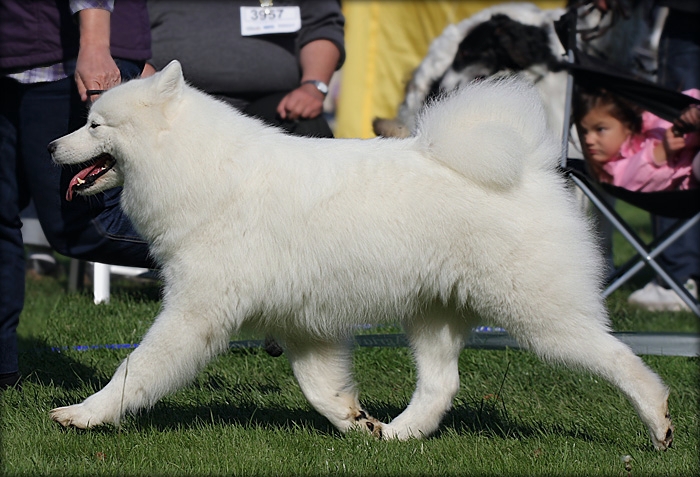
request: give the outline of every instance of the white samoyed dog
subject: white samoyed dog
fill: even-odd
[[[631,401],[658,449],[668,448],[673,436],[665,384],[628,347],[611,335],[599,288],[600,258],[587,222],[556,169],[560,146],[548,131],[541,101],[533,87],[515,78],[472,84],[429,106],[421,116],[415,136],[404,139],[341,140],[292,137],[243,115],[185,83],[179,62],[174,61],[151,78],[130,81],[103,94],[91,107],[86,126],[48,145],[57,164],[91,164],[73,179],[68,194],[91,195],[123,184],[122,207],[151,246],[152,255],[160,265],[165,288],[162,310],[136,350],[120,366],[108,385],[81,403],[51,410],[51,417],[63,425],[85,428],[119,421],[123,413],[152,406],[159,398],[187,384],[208,361],[226,349],[231,334],[247,328],[274,336],[283,347],[302,391],[312,406],[342,432],[358,426],[384,438],[417,438],[435,432],[459,388],[458,357],[471,328],[482,319],[501,327],[543,359],[592,372],[617,386]],[[359,324],[401,322],[415,354],[417,387],[407,408],[388,424],[379,422],[362,408],[351,372],[351,335]]]

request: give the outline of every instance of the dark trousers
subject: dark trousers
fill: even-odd
[[[76,197],[71,203],[64,200],[69,181],[79,169],[61,168],[54,164],[47,150],[48,143],[82,126],[86,118],[86,108],[78,96],[74,80],[70,77],[60,81],[23,85],[6,78],[0,78],[0,375],[18,371],[17,342],[16,330],[24,301],[25,258],[21,232],[20,212],[32,198],[43,230],[52,247],[61,254],[82,259],[129,266],[154,267],[148,256],[148,248],[119,206],[120,188],[86,198]],[[124,78],[132,78],[140,73],[140,65],[131,62],[117,61]]]
[[[659,84],[679,91],[695,88],[700,88],[700,14],[693,14],[676,10],[670,10],[663,31],[659,48]],[[668,247],[659,257],[660,261],[679,282],[684,283],[690,278],[700,281],[700,224],[696,224],[678,240]],[[653,220],[654,230],[657,235],[668,229],[675,223],[677,219],[655,216]]]

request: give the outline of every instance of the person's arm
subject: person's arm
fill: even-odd
[[[337,67],[340,56],[340,52],[334,43],[328,40],[322,39],[310,42],[300,49],[300,61],[302,72],[301,82],[309,80],[319,80],[325,83],[329,83],[332,76]]]
[[[82,101],[88,100],[87,90],[106,90],[121,83],[121,74],[111,55],[110,48],[110,28],[111,12],[105,9],[97,8],[86,8],[78,12],[77,16],[79,24],[80,38],[79,50],[75,74],[75,81]]]
[[[659,148],[663,149],[663,141],[657,137],[649,137],[640,145],[639,149],[628,157],[607,164],[609,172],[612,178],[611,184],[633,191],[639,191],[666,190],[675,173],[674,168],[665,160],[661,163],[657,162],[656,156]]]
[[[300,49],[300,64],[302,72],[301,85],[284,97],[278,106],[277,113],[284,119],[313,118],[319,116],[323,111],[323,103],[325,96],[312,84],[303,82],[310,80],[317,80],[328,84],[340,61],[340,52],[333,42],[323,39],[319,39],[309,42]]]

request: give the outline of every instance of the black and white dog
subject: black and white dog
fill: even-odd
[[[518,74],[534,83],[543,100],[549,124],[553,131],[561,135],[565,110],[566,74],[557,65],[563,58],[565,52],[554,29],[554,22],[565,13],[566,9],[542,9],[531,3],[520,2],[499,4],[483,10],[456,24],[448,25],[440,36],[432,42],[426,56],[415,70],[405,89],[405,96],[395,119],[376,118],[372,124],[376,135],[391,137],[408,137],[413,130],[419,113],[425,104],[436,96],[485,77]],[[630,66],[635,48],[649,32],[644,30],[644,23],[640,18],[642,9],[638,8],[625,20],[616,22],[615,29],[593,40],[579,41],[579,47],[589,53],[614,59],[617,65]],[[602,18],[598,11],[580,7],[579,28],[587,29],[610,21],[610,17]]]

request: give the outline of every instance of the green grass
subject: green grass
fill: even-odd
[[[645,430],[629,403],[612,387],[592,376],[546,365],[528,353],[516,350],[492,351],[467,349],[460,356],[461,390],[437,434],[427,439],[404,442],[377,441],[359,432],[341,436],[305,402],[285,358],[272,358],[259,350],[231,350],[210,364],[192,385],[161,400],[151,411],[125,418],[119,428],[105,427],[87,431],[61,428],[47,417],[50,408],[80,401],[105,384],[129,350],[51,351],[51,347],[138,342],[160,307],[157,285],[136,286],[125,282],[115,284],[110,305],[93,306],[90,294],[66,294],[64,280],[28,280],[26,307],[20,324],[23,389],[6,391],[1,397],[2,469],[6,475],[407,475],[472,475],[691,476],[700,474],[698,423],[698,358],[646,356],[642,357],[671,387],[670,406],[677,432],[673,448],[663,453],[653,451]],[[404,348],[358,348],[354,359],[364,407],[384,421],[396,416],[409,400],[415,380],[409,351]],[[698,320],[689,313],[646,313],[626,306],[626,296],[647,278],[642,278],[610,296],[609,304],[615,330],[698,332]],[[633,211],[627,211],[643,230],[646,222]],[[631,455],[631,473],[626,471],[621,457]],[[616,243],[616,254],[632,253]]]

